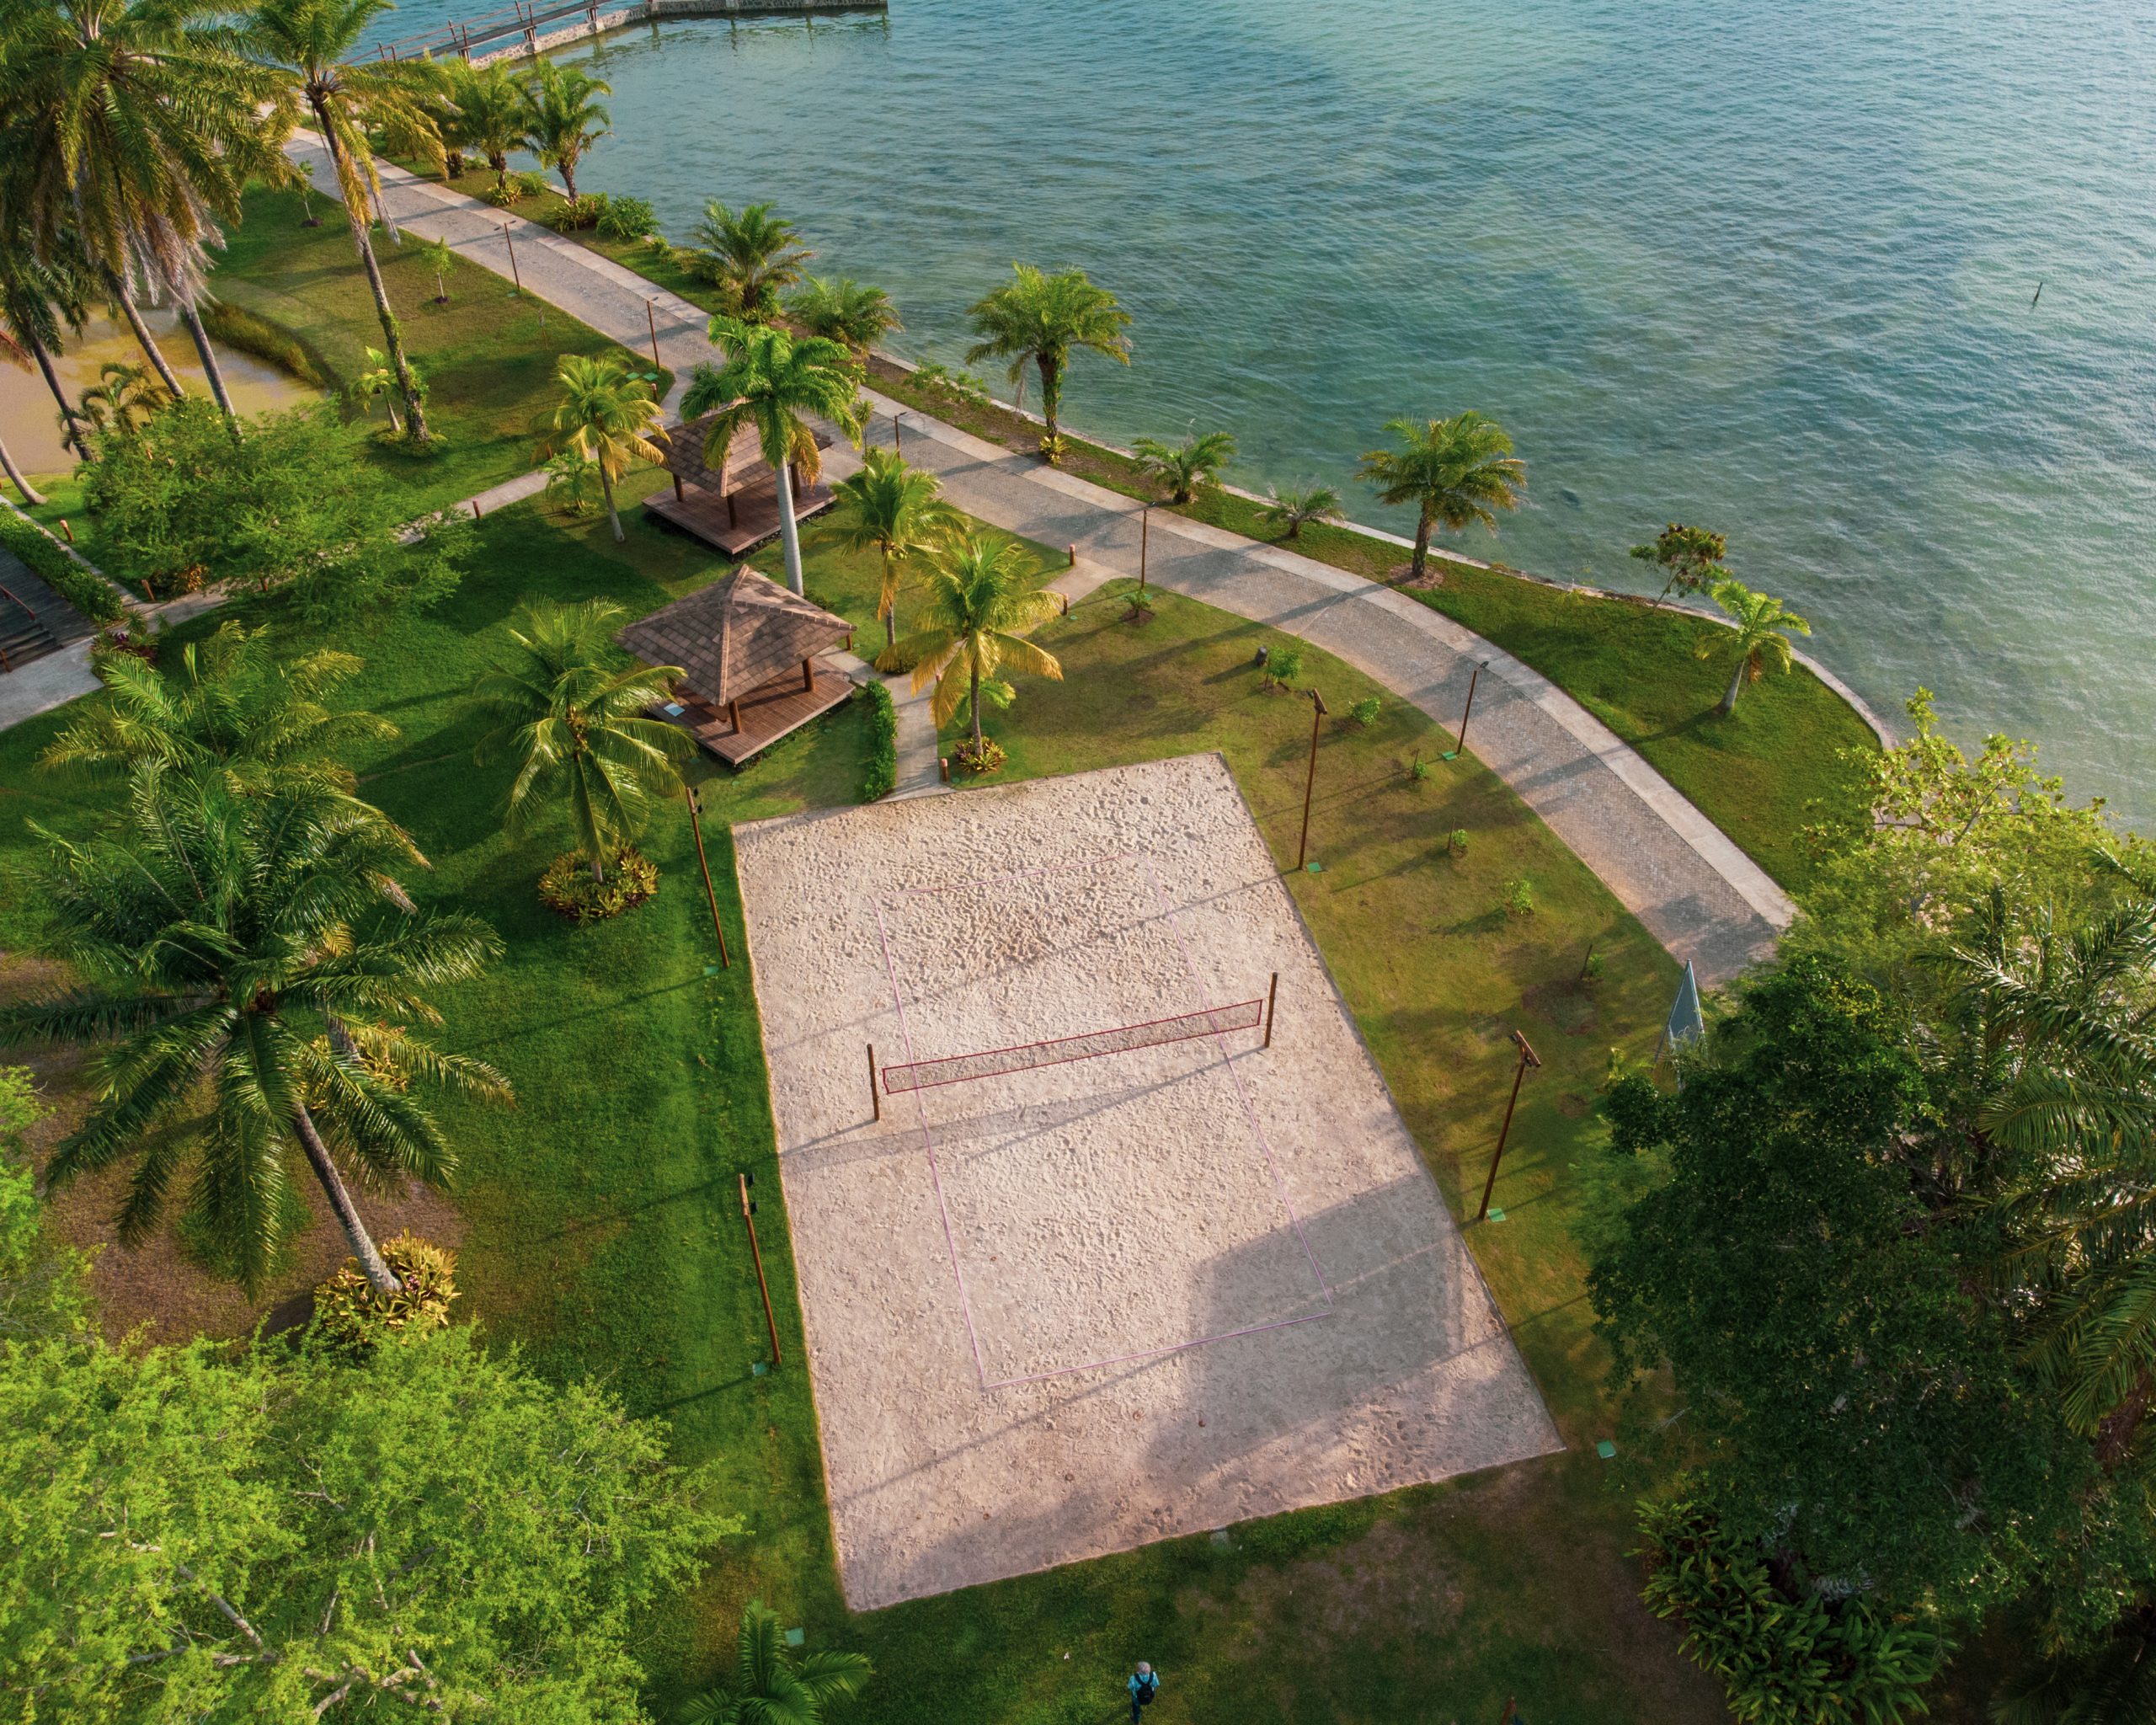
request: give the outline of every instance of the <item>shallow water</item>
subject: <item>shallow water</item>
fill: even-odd
[[[825,269],[885,285],[908,319],[899,351],[951,360],[963,348],[964,310],[1015,259],[1086,268],[1134,313],[1133,366],[1081,360],[1066,398],[1073,425],[1114,440],[1225,426],[1242,439],[1241,483],[1325,478],[1348,491],[1359,518],[1398,526],[1353,485],[1353,459],[1390,417],[1482,409],[1510,429],[1531,469],[1532,507],[1462,547],[1550,574],[1640,585],[1625,550],[1673,517],[1727,531],[1737,572],[1812,617],[1817,652],[1886,711],[1924,681],[1958,731],[2033,734],[2078,792],[2107,794],[2146,825],[2156,814],[2156,496],[2149,83],[2156,27],[2114,0],[1947,0],[1917,13],[1835,0],[1533,0],[1498,10],[1451,0],[1376,0],[1351,8],[1295,0],[894,1],[889,19],[640,29],[581,51],[613,83],[616,129],[580,179],[650,197],[680,238],[707,197],[773,200],[806,231]],[[424,0],[390,20],[401,34],[465,9]]]

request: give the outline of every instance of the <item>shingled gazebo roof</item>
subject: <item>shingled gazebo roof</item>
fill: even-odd
[[[716,411],[672,429],[664,449],[664,467],[685,483],[723,495],[739,488],[746,477],[764,466],[760,442],[753,428],[744,425],[737,430],[725,457],[723,472],[707,463],[705,451]],[[814,435],[819,450],[830,447],[830,435],[817,430]]]
[[[847,640],[852,626],[745,566],[627,626],[616,637],[623,646],[648,664],[683,666],[682,688],[701,701],[719,708],[785,676],[797,674],[803,660]]]

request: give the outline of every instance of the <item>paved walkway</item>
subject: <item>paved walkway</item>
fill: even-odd
[[[1774,882],[1620,739],[1540,675],[1414,599],[1315,561],[1164,513],[1153,526],[1148,575],[1162,586],[1304,637],[1362,670],[1442,724],[1457,724],[1473,666],[1486,664],[1470,734],[1470,751],[1504,778],[1673,954],[1695,962],[1703,981],[1723,981],[1769,952],[1793,909]],[[511,275],[510,239],[523,287],[641,353],[656,347],[675,380],[666,404],[672,410],[695,364],[716,359],[702,311],[570,239],[385,165],[384,193],[392,218],[425,237],[438,237],[501,276]],[[1084,576],[1135,575],[1139,544],[1136,503],[905,409],[900,414],[909,458],[940,473],[951,500],[983,520],[1052,545],[1076,545]],[[900,708],[902,761],[919,773],[923,711]],[[289,147],[295,158],[317,163],[316,183],[334,187],[318,142],[302,133]],[[897,404],[872,393],[883,441]],[[829,458],[835,473],[849,472],[856,457],[841,446]]]

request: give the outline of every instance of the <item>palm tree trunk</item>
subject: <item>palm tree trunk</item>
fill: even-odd
[[[1052,449],[1059,435],[1058,412],[1059,406],[1060,381],[1060,365],[1049,355],[1043,354],[1036,356],[1041,377],[1042,411],[1045,425],[1045,441]]]
[[[981,717],[981,682],[979,655],[975,654],[973,659],[970,676],[970,713],[974,765],[977,770],[981,766],[985,744]]]
[[[40,505],[46,501],[45,498],[33,488],[18,467],[3,441],[0,441],[0,468],[15,485],[28,505]]]
[[[790,462],[782,460],[774,465],[786,576],[788,587],[798,596],[803,595],[803,581],[798,527],[795,517]]]
[[[414,441],[424,445],[430,441],[423,406],[369,236],[366,210],[355,210],[349,201],[345,206],[350,230],[369,283],[399,389],[404,399],[410,434]],[[342,143],[327,116],[318,110],[315,118],[342,184]]]
[[[602,490],[614,538],[617,543],[626,543],[626,536],[617,513],[613,483],[602,462],[600,467]]]
[[[160,378],[176,399],[185,393],[178,377],[162,353],[124,281],[116,275],[109,276],[109,286],[138,344]]]
[[[568,205],[574,209],[578,203],[578,195],[575,186],[574,165],[564,161],[558,168],[566,190]]]
[[[1748,655],[1740,654],[1731,681],[1716,709],[1717,714],[1726,717],[1733,713],[1748,666]]]
[[[224,380],[220,364],[195,305],[183,298],[179,302],[179,313],[196,349],[214,399],[237,434],[238,427],[237,414]]]
[[[1423,578],[1427,566],[1428,550],[1433,528],[1432,518],[1427,510],[1420,513],[1411,564],[1411,579],[1418,582]]]
[[[89,457],[88,439],[75,407],[69,402],[58,377],[52,355],[34,332],[26,332],[26,344],[30,349],[59,409],[67,431],[67,440],[85,461]]]
[[[292,1124],[307,1156],[331,1204],[363,1274],[377,1293],[389,1295],[402,1290],[402,1284],[382,1258],[306,1108],[302,1104],[296,1108]]]
[[[895,649],[895,613],[896,591],[893,581],[889,547],[886,544],[881,547],[883,573],[883,590],[888,599],[883,612],[887,632],[887,649]]]

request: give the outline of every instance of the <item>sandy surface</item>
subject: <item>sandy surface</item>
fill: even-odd
[[[758,824],[735,833],[841,1569],[849,1602],[867,1609],[1276,1512],[1448,1477],[1556,1448],[1556,1434],[1220,760],[1209,756]],[[882,1123],[872,1120],[867,1044],[886,1066],[1171,1017],[1260,997],[1277,969],[1281,997],[1273,1047],[1242,1029],[884,1097]]]

